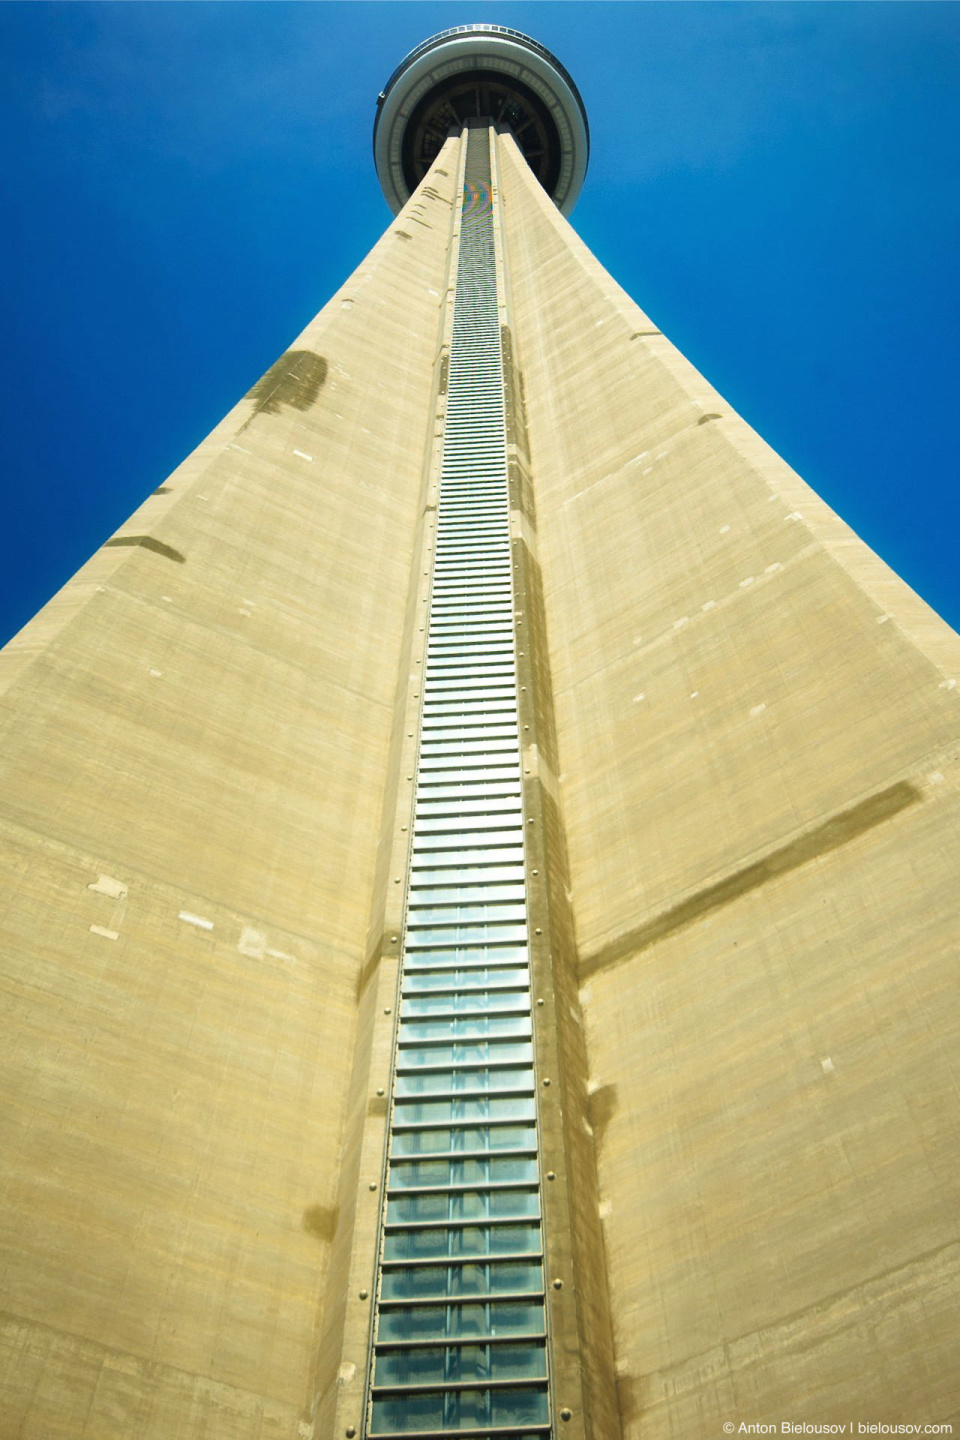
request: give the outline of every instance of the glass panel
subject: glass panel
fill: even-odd
[[[415,1156],[455,1152],[477,1152],[518,1149],[534,1149],[536,1142],[536,1130],[531,1126],[505,1124],[501,1125],[461,1127],[393,1132],[391,1140],[391,1155],[397,1157]]]
[[[410,930],[405,940],[408,948],[442,945],[452,946],[517,941],[525,941],[527,937],[526,926],[518,924],[495,923],[485,926],[468,927],[464,926],[451,926],[445,929],[427,928]]]
[[[523,990],[494,990],[478,989],[461,994],[419,995],[402,999],[401,1018],[406,1019],[426,1017],[444,1018],[480,1012],[493,1013],[530,1012],[529,990],[526,985]]]
[[[382,1272],[381,1293],[385,1299],[407,1299],[448,1295],[452,1298],[481,1297],[490,1294],[540,1294],[543,1289],[542,1266],[534,1261],[493,1261],[442,1266],[422,1265],[387,1269]]]
[[[491,740],[482,745],[475,742],[423,739],[421,751],[421,766],[426,759],[444,756],[454,756],[465,759],[473,754],[482,758],[501,752],[516,753],[519,737],[515,734],[511,739],[501,739]]]
[[[522,789],[519,774],[496,781],[467,781],[453,785],[436,783],[418,787],[417,794],[418,805],[424,802],[435,804],[467,801],[502,800],[520,801]]]
[[[502,920],[525,920],[525,904],[499,903],[492,901],[473,905],[452,903],[446,906],[411,907],[408,913],[408,925],[415,926],[459,922],[468,924]]]
[[[507,650],[498,650],[491,646],[484,647],[481,656],[467,657],[460,648],[454,653],[428,656],[426,672],[428,676],[434,674],[443,679],[450,670],[464,676],[485,676],[492,672],[497,673],[508,670],[514,671],[512,648]]]
[[[491,626],[478,624],[471,627],[446,627],[439,629],[432,625],[428,641],[427,654],[429,659],[472,655],[480,653],[500,653],[513,655],[513,630],[510,624]]]
[[[511,885],[495,884],[491,881],[483,884],[469,884],[457,883],[442,887],[425,887],[418,884],[411,890],[411,900],[418,905],[477,901],[496,902],[522,902],[525,898],[525,887],[522,882]],[[458,876],[450,876],[454,881]]]
[[[402,1196],[388,1200],[387,1223],[417,1223],[494,1218],[535,1219],[539,1217],[539,1197],[536,1190],[495,1190],[463,1191]]]
[[[444,1393],[415,1394],[374,1400],[371,1426],[375,1435],[381,1432],[408,1434],[423,1430],[440,1429],[444,1424]]]
[[[378,1340],[454,1339],[464,1337],[542,1335],[544,1330],[543,1304],[532,1301],[495,1301],[482,1304],[455,1304],[436,1306],[401,1306],[384,1309],[379,1316]]]
[[[497,966],[526,960],[525,946],[516,945],[460,947],[454,948],[441,945],[425,947],[417,953],[407,955],[405,959],[405,972],[417,969],[455,968],[459,966],[474,968],[482,966]]]
[[[399,1035],[401,1043],[408,1042],[451,1039],[526,1037],[531,1035],[531,1021],[525,1016],[489,1016],[480,1015],[453,1018],[448,1020],[400,1022]]]
[[[494,1380],[546,1380],[546,1358],[543,1343],[535,1340],[523,1343],[494,1344],[402,1349],[383,1351],[377,1355],[375,1381],[376,1386],[413,1384]]]
[[[530,1156],[483,1156],[463,1159],[391,1161],[389,1179],[390,1191],[459,1186],[532,1184],[537,1182],[537,1167],[535,1159]]]
[[[547,1394],[545,1389],[532,1389],[494,1390],[489,1392],[492,1409],[491,1414],[491,1423],[498,1426],[535,1424],[546,1424],[548,1416]]]
[[[510,716],[515,720],[517,713],[517,698],[515,684],[512,679],[508,684],[492,684],[481,689],[473,688],[448,688],[431,694],[429,684],[425,687],[423,717],[425,722],[446,716],[450,710],[463,711],[465,719],[478,710],[485,710],[500,717]],[[432,727],[425,723],[424,732]]]
[[[396,1097],[438,1094],[449,1092],[484,1090],[494,1091],[503,1090],[532,1092],[534,1085],[533,1071],[525,1066],[500,1070],[478,1069],[464,1069],[398,1076],[396,1084]]]
[[[412,881],[414,885],[431,881],[432,876],[422,874],[424,870],[437,872],[436,881],[452,880],[451,870],[455,870],[465,879],[485,879],[488,874],[494,878],[487,866],[511,866],[519,868],[522,875],[523,850],[521,842],[506,846],[498,839],[476,848],[458,847],[453,855],[446,847],[433,847],[425,838],[415,842],[415,849],[412,859]]]
[[[516,747],[517,741],[517,726],[512,720],[509,724],[497,723],[485,726],[479,725],[452,726],[445,723],[437,726],[430,725],[425,722],[423,734],[423,744],[435,750],[439,744],[449,744],[456,741],[466,745],[471,744],[475,747],[491,742],[511,740]]]
[[[481,1041],[470,1044],[462,1043],[429,1047],[405,1047],[397,1055],[397,1067],[399,1071],[415,1069],[425,1066],[443,1066],[452,1065],[475,1066],[525,1064],[532,1063],[532,1044],[520,1042],[487,1042]]]
[[[435,787],[441,791],[445,789],[451,790],[461,785],[495,785],[520,781],[520,771],[518,763],[485,768],[446,770],[421,773],[419,783],[425,794]]]
[[[388,1232],[385,1238],[384,1257],[385,1261],[403,1261],[541,1253],[541,1239],[539,1225],[506,1224],[490,1226],[460,1226],[448,1229],[437,1227]]]
[[[489,1121],[496,1123],[502,1121],[533,1121],[536,1117],[534,1099],[521,1096],[497,1097],[493,1095],[468,1098],[454,1097],[440,1100],[397,1102],[394,1108],[394,1123],[400,1125],[443,1123],[458,1124],[462,1122]]]
[[[494,796],[473,795],[462,791],[451,797],[440,797],[420,794],[417,799],[416,810],[417,820],[444,817],[453,817],[465,823],[475,825],[484,823],[485,818],[500,821],[504,819],[518,819],[522,813],[521,797],[518,790]]]
[[[516,850],[521,847],[525,835],[518,815],[516,821],[500,820],[497,828],[485,829],[468,829],[456,832],[438,830],[438,821],[428,821],[425,828],[417,826],[417,833],[413,839],[414,848],[429,856],[430,864],[437,864],[440,851],[447,851],[453,864],[483,847],[501,851],[511,845]],[[418,863],[416,851],[412,863]],[[439,851],[435,856],[429,851]]]
[[[403,984],[404,996],[440,991],[461,991],[529,988],[529,969],[517,968],[462,970],[443,969],[405,974]]]

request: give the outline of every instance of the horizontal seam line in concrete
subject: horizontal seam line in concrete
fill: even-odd
[[[778,576],[785,574],[794,563],[813,555],[825,548],[815,541],[797,550],[784,561],[779,562],[780,569],[771,573],[764,572],[754,578],[754,588],[775,581]],[[589,672],[578,668],[576,679],[555,688],[555,694],[561,694],[589,684],[595,676],[611,669],[617,662],[599,665]],[[640,658],[661,647],[680,632],[675,624],[657,634],[648,643],[634,648],[632,652],[632,658]],[[738,584],[736,588],[715,599],[715,609],[720,610],[747,592]],[[700,605],[685,619],[691,625],[713,611],[705,613]]]
[[[54,1327],[45,1322],[36,1320],[9,1312],[1,1311],[0,1322],[44,1332],[53,1336],[67,1338],[89,1346],[102,1354],[139,1362],[146,1367],[158,1367],[173,1375],[188,1376],[205,1384],[220,1387],[225,1391],[249,1396],[261,1402],[266,1401],[288,1409],[298,1416],[301,1410],[297,1404],[260,1391],[251,1390],[202,1372],[192,1371],[159,1359],[130,1350],[126,1350],[89,1337],[80,1332]]]
[[[86,850],[76,843],[59,836],[29,826],[7,814],[0,807],[0,839],[2,839],[2,827],[61,847],[77,858],[91,856],[99,867],[101,862],[166,888],[175,894],[185,895],[193,902],[200,901],[238,918],[242,925],[250,920],[252,929],[256,921],[285,935],[302,941],[321,950],[325,948],[323,938],[308,935],[292,928],[281,920],[270,920],[267,916],[242,911],[224,901],[203,893],[180,888],[170,879],[137,865],[131,865],[120,857],[100,850]],[[338,947],[328,943],[326,948],[337,953]],[[357,958],[356,964],[361,966],[365,958],[365,954]],[[347,958],[346,952],[339,950],[342,955]],[[128,886],[127,900],[131,899]]]
[[[960,1247],[960,1242],[954,1239],[888,1269],[868,1276],[845,1289],[832,1292],[813,1301],[808,1306],[777,1317],[753,1330],[740,1333],[730,1338],[720,1339],[712,1349],[723,1348],[726,1352],[729,1347],[810,1316],[811,1312],[825,1309],[890,1276],[905,1272],[946,1252]],[[712,1353],[708,1350],[695,1352],[655,1371],[643,1372],[636,1379],[646,1380],[665,1374],[696,1361],[700,1356]],[[764,1363],[768,1356],[753,1356],[742,1369]],[[862,1323],[862,1316],[858,1315],[851,1323]]]
[[[194,616],[184,607],[157,600],[132,590],[126,590],[118,585],[97,586],[97,593],[112,593],[166,614],[177,615],[202,631],[218,635],[291,670],[306,676],[315,681],[320,680],[316,667],[307,666],[258,645],[242,634]],[[378,700],[341,682],[330,687],[338,689],[367,706],[376,706],[393,712],[395,699]],[[330,681],[324,680],[325,686],[330,686]]]

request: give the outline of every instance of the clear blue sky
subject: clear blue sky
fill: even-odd
[[[0,4],[0,112],[3,398],[0,641],[16,630],[186,454],[268,366],[363,256],[389,218],[371,166],[370,137],[376,94],[400,57],[425,36],[452,24],[485,19],[524,29],[553,49],[578,80],[592,122],[592,166],[573,222],[604,264],[743,415],[939,611],[960,626],[957,355],[960,230],[960,7],[952,3],[446,3],[275,3]]]

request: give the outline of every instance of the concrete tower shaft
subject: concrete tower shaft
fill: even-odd
[[[948,1430],[960,1412],[960,1209],[957,958],[960,833],[960,641],[757,436],[606,273],[560,213],[576,192],[542,185],[507,114],[489,116],[491,88],[442,138],[436,160],[368,256],[265,375],[0,655],[0,1002],[9,1023],[0,1058],[3,1207],[0,1229],[0,1440],[519,1440],[714,1440],[725,1431],[796,1426]],[[376,134],[396,203],[405,194],[401,146],[451,53],[448,34],[413,52],[386,89]],[[532,74],[537,45],[490,26],[452,36],[518,44]]]
[[[474,24],[447,29],[421,43],[403,59],[378,97],[373,140],[377,174],[389,205],[396,215],[425,175],[448,135],[470,120],[484,117],[511,131],[535,175],[565,216],[571,213],[583,183],[589,156],[589,128],[584,103],[570,74],[549,50],[522,32],[496,25]]]

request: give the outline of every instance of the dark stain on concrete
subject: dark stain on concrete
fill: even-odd
[[[152,492],[156,495],[172,493],[171,488],[165,485],[161,485]]]
[[[607,1128],[618,1108],[617,1087],[611,1083],[589,1092],[587,1099],[588,1119],[594,1134],[594,1143],[597,1150],[601,1148]]]
[[[358,973],[355,997],[358,1003],[371,979],[377,974],[382,957],[383,943],[381,942],[367,958],[363,966]]]
[[[407,240],[411,240],[413,237],[407,232],[399,230],[394,232],[397,238],[401,238]]]
[[[247,397],[256,403],[256,413],[278,413],[285,404],[299,411],[306,411],[314,404],[327,377],[328,365],[324,358],[308,349],[287,351],[249,391]]]
[[[626,1375],[619,1375],[616,1382],[618,1407],[621,1424],[624,1434],[630,1433],[634,1422],[639,1419],[641,1407],[640,1398],[638,1394],[639,1386],[636,1378]]]
[[[697,421],[697,425],[703,425],[713,420],[717,420],[722,418],[721,414],[714,412],[709,412],[701,416]]]
[[[639,927],[622,935],[593,955],[584,957],[580,965],[581,980],[634,956],[651,945],[767,883],[845,845],[923,798],[916,786],[907,781],[899,781],[845,810],[722,880],[707,887]]]
[[[150,536],[142,535],[135,536],[122,536],[114,537],[105,542],[104,548],[118,547],[142,547],[177,563],[185,563],[185,556],[174,548]]]
[[[332,1241],[336,1232],[340,1207],[315,1205],[304,1209],[302,1217],[302,1227],[306,1232],[327,1243]]]
[[[631,341],[640,338],[646,338],[663,334],[657,328],[642,332],[635,332],[630,336]]]

